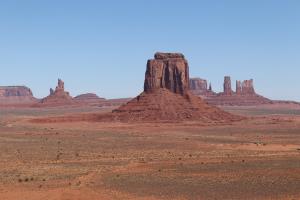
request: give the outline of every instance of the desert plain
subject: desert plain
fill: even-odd
[[[87,107],[25,108],[0,108],[0,200],[24,199],[29,200],[85,200],[136,199],[147,200],[170,199],[179,200],[242,199],[293,200],[300,199],[300,107],[277,107],[271,106],[251,107],[224,107],[225,110],[238,115],[247,116],[245,120],[224,124],[202,124],[196,121],[151,123],[133,122],[128,123],[116,122],[85,121],[39,122],[34,120],[59,116],[109,112],[116,107]]]

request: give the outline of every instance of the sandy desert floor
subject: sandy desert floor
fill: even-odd
[[[61,109],[1,109],[0,114],[0,200],[7,200],[118,200],[130,199],[153,200],[164,199],[181,200],[230,200],[239,199],[296,200],[300,199],[300,111],[284,109],[276,110],[269,108],[259,110],[248,108],[243,109],[233,108],[225,108],[232,112],[250,116],[247,120],[228,125],[204,126],[196,122],[174,123],[155,123],[141,124],[86,122],[58,123],[32,123],[28,119],[71,113],[96,111],[92,108]],[[97,108],[97,112],[106,112],[110,109]]]

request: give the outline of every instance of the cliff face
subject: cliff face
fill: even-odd
[[[214,92],[212,91],[212,87],[210,83],[208,87],[207,80],[199,78],[191,78],[190,81],[189,87],[191,92],[195,95],[198,95],[205,98],[207,96],[214,95]]]
[[[224,90],[223,93],[224,91],[224,95],[232,95],[233,93],[231,86],[231,77],[227,76],[224,77],[224,82],[223,86]]]
[[[241,94],[244,95],[254,95],[256,94],[253,83],[253,79],[249,79],[251,80],[247,80],[243,81],[242,86],[241,90],[242,88],[242,90]]]
[[[80,101],[84,101],[97,100],[105,100],[104,98],[100,98],[100,97],[93,93],[85,93],[87,94],[82,94],[75,97],[73,98]]]
[[[25,86],[1,86],[0,89],[0,97],[10,97],[17,96],[21,97],[22,96],[27,97],[25,96],[29,97],[33,97],[32,91],[27,87]]]
[[[0,104],[7,104],[5,105],[12,104],[10,105],[17,104],[29,104],[34,103],[38,100],[37,99],[33,97],[33,93],[32,93],[31,89],[25,86],[0,86]]]
[[[194,91],[200,94],[205,94],[208,90],[207,80],[206,80],[199,78],[191,78],[190,81],[190,90]]]
[[[155,59],[148,60],[147,64],[146,75],[145,73],[144,92],[148,93],[152,92],[160,88],[165,88],[173,92],[178,94],[185,95],[189,88],[189,79],[188,64],[183,55],[178,53],[170,54],[172,53],[155,53]]]
[[[241,81],[236,81],[236,93],[237,95],[241,95],[242,93],[242,85]]]

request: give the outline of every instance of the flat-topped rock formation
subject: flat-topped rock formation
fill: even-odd
[[[184,58],[183,54],[163,53],[156,53],[153,59],[148,60],[145,76],[144,91],[138,96],[119,108],[113,111],[113,115],[115,119],[123,121],[173,121],[194,120],[206,123],[229,122],[242,119],[241,117],[235,116],[224,111],[216,107],[208,105],[200,98],[192,94],[189,90],[189,68],[187,60]]]
[[[242,85],[241,81],[237,80],[236,83],[236,94],[238,95],[242,95]]]
[[[32,104],[37,102],[37,99],[34,97],[32,92],[31,89],[25,86],[0,86],[0,105],[21,105],[19,104],[25,105]]]
[[[207,80],[199,78],[192,78],[191,77],[189,85],[191,91],[195,91],[195,93],[201,94],[205,94],[208,90]]]
[[[240,89],[241,89],[241,93],[239,94],[244,95],[256,95],[256,92],[255,92],[253,83],[253,79],[249,79],[251,80],[244,80],[242,83],[242,85]]]
[[[195,95],[205,96],[214,95],[215,93],[213,92],[211,84],[210,83],[208,87],[208,85],[207,80],[199,78],[190,78],[190,84],[189,82],[190,91]]]
[[[105,100],[105,98],[100,98],[97,94],[91,93],[87,93],[79,95],[73,98],[76,100],[84,101],[97,100]]]
[[[227,76],[224,77],[223,91],[224,95],[232,95],[233,93],[231,86],[231,77]]]
[[[185,59],[183,54],[175,53],[174,54],[168,53],[156,53],[153,59],[148,60],[147,65],[146,73],[145,75],[144,92],[149,93],[154,91],[160,88],[165,88],[175,93],[183,95],[188,91],[189,85],[189,73],[188,64]]]
[[[58,84],[54,91],[51,87],[49,96],[46,97],[41,100],[39,104],[41,106],[61,106],[74,104],[75,102],[68,92],[65,91],[64,82],[60,79],[58,79]]]
[[[209,104],[214,105],[237,106],[249,106],[265,104],[271,104],[274,102],[273,101],[262,96],[257,94],[255,91],[254,87],[254,83],[253,79],[241,81],[236,81],[236,91],[232,91],[231,78],[228,76],[224,77],[223,92],[219,93],[216,93],[212,91],[206,90],[200,90],[202,92],[198,92],[199,90],[194,90],[194,88],[190,87],[191,91],[195,94],[200,96],[204,98]]]
[[[97,105],[105,102],[106,100],[105,98],[101,98],[95,94],[93,93],[85,93],[87,94],[82,94],[75,97],[74,96],[74,100],[78,102],[78,103],[91,104],[96,105],[97,103]]]

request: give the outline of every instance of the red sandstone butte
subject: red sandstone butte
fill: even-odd
[[[199,78],[190,78],[190,83],[189,87],[191,92],[195,95],[205,96],[214,95],[214,92],[212,91],[212,87],[211,83],[210,83],[208,88],[207,80]]]
[[[230,114],[216,107],[209,105],[200,98],[192,94],[189,90],[189,68],[187,60],[184,58],[183,54],[177,53],[156,53],[153,59],[148,60],[145,76],[144,91],[138,96],[119,108],[113,111],[114,119],[128,121],[173,121],[194,120],[206,123],[229,122],[242,119],[241,117]]]
[[[236,93],[237,95],[241,95],[242,93],[242,85],[241,81],[238,81],[237,79],[236,84]]]
[[[75,101],[82,104],[89,105],[100,105],[105,104],[106,100],[105,98],[100,98],[100,97],[93,93],[85,93],[87,94],[82,94],[75,97],[74,96],[74,101]]]
[[[59,106],[70,105],[74,103],[75,102],[68,92],[66,92],[64,86],[64,82],[60,79],[58,79],[58,84],[55,90],[54,91],[51,87],[50,91],[50,95],[42,99],[40,103],[38,104],[41,106]]]
[[[37,102],[37,99],[34,97],[32,92],[31,89],[25,86],[0,86],[0,106],[12,106],[29,105],[33,104]]]
[[[174,54],[170,53],[155,53],[155,59],[148,60],[145,78],[144,88],[144,92],[148,93],[156,90],[160,88],[165,88],[175,93],[183,95],[188,91],[189,85],[189,73],[188,64],[185,59],[183,54],[175,53]]]
[[[224,85],[223,83],[224,93],[223,91],[224,95],[232,95],[233,93],[231,86],[231,77],[227,76],[225,76],[224,79]]]
[[[223,83],[224,91],[220,93],[216,93],[212,91],[210,93],[204,92],[200,93],[198,89],[196,91],[195,89],[190,87],[190,90],[195,94],[200,96],[205,99],[205,101],[212,105],[234,106],[249,106],[265,104],[271,104],[274,102],[273,101],[262,96],[257,94],[255,91],[254,87],[254,83],[253,79],[241,81],[236,81],[236,91],[234,92],[231,88],[231,79],[228,75],[224,79],[224,85]]]

